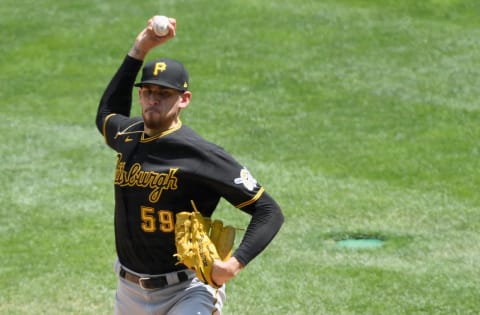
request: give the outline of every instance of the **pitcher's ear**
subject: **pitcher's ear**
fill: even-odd
[[[186,108],[188,106],[192,96],[192,93],[190,91],[186,91],[179,97],[181,98],[180,100],[179,107],[182,108]]]

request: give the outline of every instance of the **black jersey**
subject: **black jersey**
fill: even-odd
[[[205,140],[189,128],[180,124],[177,128],[169,130],[155,137],[147,137],[143,132],[143,121],[135,118],[130,119],[120,115],[111,115],[105,121],[105,138],[108,145],[118,152],[114,182],[116,203],[115,218],[116,245],[120,260],[125,266],[142,273],[155,274],[172,271],[175,267],[176,259],[172,256],[175,252],[174,234],[175,214],[181,211],[193,211],[191,200],[204,216],[210,217],[222,196],[236,207],[241,208],[256,201],[263,194],[263,189],[250,174],[248,170],[242,166],[221,148]]]
[[[195,203],[197,209],[205,216],[210,217],[220,199],[223,198],[252,217],[240,244],[233,254],[241,264],[245,265],[261,252],[273,238],[280,228],[284,219],[279,206],[264,190],[262,186],[251,176],[250,172],[220,147],[205,140],[188,127],[181,124],[154,137],[149,137],[143,132],[144,126],[142,117],[130,118],[134,82],[143,62],[127,56],[108,86],[103,95],[98,108],[96,121],[97,127],[104,137],[108,145],[118,153],[114,179],[115,195],[115,238],[118,257],[122,264],[136,272],[148,274],[158,274],[186,268],[182,265],[176,265],[174,233],[175,215],[181,211],[193,211],[191,201]]]

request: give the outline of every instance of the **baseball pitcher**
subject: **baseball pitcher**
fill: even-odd
[[[189,106],[192,96],[188,73],[182,63],[170,58],[155,59],[144,64],[145,57],[154,48],[165,43],[176,36],[176,19],[168,18],[168,32],[162,36],[155,34],[153,17],[137,36],[132,47],[104,91],[97,111],[96,124],[107,145],[117,152],[114,180],[115,202],[114,220],[116,249],[118,257],[115,267],[118,279],[114,314],[220,314],[225,300],[225,283],[235,276],[271,242],[283,223],[284,218],[278,205],[246,168],[220,147],[205,140],[181,121],[179,114]],[[252,216],[237,249],[233,249],[234,229],[211,217],[222,197],[234,207]],[[134,87],[141,107],[141,117],[130,117]],[[141,79],[136,83],[137,75],[141,70]]]

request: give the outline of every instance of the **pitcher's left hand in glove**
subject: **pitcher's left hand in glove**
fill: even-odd
[[[212,271],[215,260],[225,260],[229,258],[231,254],[235,237],[235,229],[230,226],[224,227],[220,220],[216,220],[212,223],[210,218],[204,218],[191,201],[195,212],[181,212],[176,215],[175,234],[175,239],[177,252],[174,256],[178,258],[179,262],[183,264],[190,269],[196,272],[198,278],[203,282],[215,288],[219,288],[221,286],[212,280]]]

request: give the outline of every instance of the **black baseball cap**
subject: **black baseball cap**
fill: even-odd
[[[182,91],[187,91],[189,86],[189,78],[188,73],[184,66],[176,60],[165,58],[155,60],[151,61],[144,66],[142,72],[141,82],[135,84],[135,86],[140,87],[146,84],[151,84],[158,85]]]

